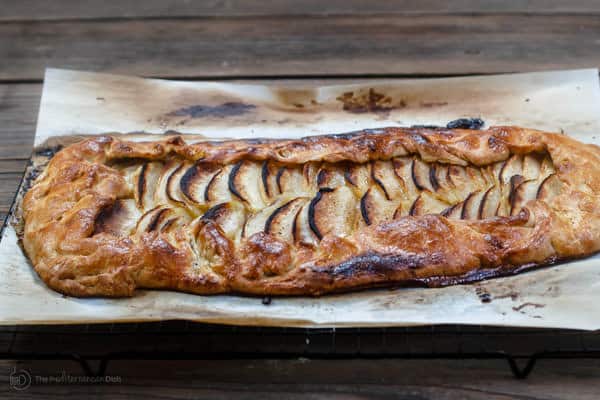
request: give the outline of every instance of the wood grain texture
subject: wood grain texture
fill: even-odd
[[[290,1],[230,0],[191,1],[181,0],[147,0],[142,4],[134,0],[108,0],[100,3],[92,0],[66,0],[49,2],[44,0],[20,0],[6,3],[0,16],[0,20],[16,20],[114,18],[217,17],[277,16],[288,15],[356,15],[393,14],[397,15],[418,14],[502,13],[600,13],[600,3],[592,0],[579,0],[566,2],[559,0],[535,0],[531,1],[509,0],[494,0],[482,2],[477,0],[455,0],[451,1],[435,0],[393,0],[389,1],[337,0],[324,1],[318,0]]]
[[[500,15],[458,16],[434,16],[316,17],[191,19],[34,22],[12,22],[0,24],[0,53],[7,62],[0,64],[0,80],[40,80],[47,66],[151,76],[197,78],[275,76],[443,75],[477,73],[492,73],[600,66],[600,19],[593,15]]]
[[[175,352],[185,350],[186,354],[252,353],[259,349],[264,352],[281,354],[283,359],[291,354],[313,355],[334,352],[340,355],[356,354],[358,344],[363,355],[376,355],[384,352],[399,354],[431,354],[432,352],[474,354],[482,352],[495,353],[503,351],[514,356],[528,357],[532,354],[565,349],[600,349],[600,335],[591,332],[565,331],[558,333],[552,330],[534,329],[486,328],[461,326],[453,329],[449,327],[439,327],[434,331],[429,327],[407,329],[389,328],[383,333],[376,328],[364,330],[358,334],[349,330],[339,329],[334,333],[327,331],[281,330],[276,329],[244,328],[231,329],[218,326],[182,321],[167,321],[162,323],[67,325],[17,327],[5,326],[0,326],[0,352],[9,351],[21,353],[76,353],[89,359],[99,358],[108,353],[137,352]],[[245,340],[239,340],[241,334]]]
[[[22,159],[4,160],[0,159],[0,228],[2,225],[4,220],[5,214],[9,211],[15,196],[16,191],[17,191],[27,163],[27,159]]]
[[[20,180],[22,176],[22,172],[18,173],[8,173],[2,172],[0,175],[0,212],[4,213],[9,211],[13,201],[15,193],[19,186]],[[27,161],[23,161],[24,164]]]
[[[0,226],[2,226],[6,215],[10,208],[32,149],[36,122],[42,88],[42,84],[0,84]]]
[[[14,367],[28,370],[32,376],[60,375],[63,370],[68,374],[79,376],[80,372],[72,362],[0,362],[0,396],[4,399],[18,399],[24,395],[39,398],[60,398],[64,396],[121,399],[132,398],[177,399],[199,398],[222,399],[230,398],[253,399],[309,398],[314,399],[408,399],[412,400],[489,399],[519,399],[524,400],[547,399],[597,399],[600,394],[600,360],[545,360],[540,362],[533,377],[525,381],[517,381],[511,376],[505,361],[381,360],[376,362],[367,360],[323,361],[300,359],[287,361],[275,360],[188,361],[118,361],[110,364],[107,374],[120,377],[121,384],[55,385],[34,384],[22,393],[10,389],[8,376]]]
[[[0,84],[0,160],[26,158],[30,156],[33,143],[42,87],[42,84]]]

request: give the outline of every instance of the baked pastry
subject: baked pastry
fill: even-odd
[[[427,286],[449,285],[516,273],[534,267],[592,254],[600,249],[600,148],[562,135],[515,127],[495,127],[480,131],[455,129],[389,128],[290,140],[238,140],[217,142],[174,136],[158,141],[134,142],[115,136],[94,137],[69,146],[55,155],[23,200],[24,231],[23,245],[39,276],[53,289],[72,296],[131,296],[136,288],[160,288],[203,294],[233,292],[260,295],[313,295],[387,285],[421,284]]]

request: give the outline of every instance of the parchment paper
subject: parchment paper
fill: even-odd
[[[511,124],[566,133],[586,142],[600,143],[600,91],[597,70],[584,70],[444,79],[371,81],[334,86],[311,87],[291,81],[284,87],[207,82],[177,82],[51,69],[46,74],[35,140],[36,148],[43,148],[47,139],[63,135],[90,134],[119,131],[159,134],[172,130],[215,137],[294,137],[314,134],[344,132],[368,128],[422,124],[445,125],[448,121],[461,117],[482,117],[488,125]],[[132,299],[80,299],[63,296],[47,288],[37,276],[19,247],[13,219],[4,231],[0,246],[0,324],[112,322],[181,319],[234,324],[281,326],[401,326],[450,323],[591,329],[600,329],[600,256],[593,257],[511,277],[490,280],[474,284],[435,289],[418,288],[373,290],[316,298],[273,298],[271,305],[263,305],[261,299],[229,295],[201,296],[165,291],[138,291]]]

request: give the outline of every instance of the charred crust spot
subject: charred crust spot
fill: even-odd
[[[486,203],[488,195],[495,187],[490,187],[485,193],[482,198],[479,206],[478,213],[478,219],[483,219],[483,213],[484,207]]]
[[[268,178],[269,170],[268,161],[264,161],[262,165],[261,172],[261,176],[262,182],[265,192],[267,196],[270,196],[269,186],[268,183]]]
[[[371,168],[371,177],[376,184],[382,189],[387,200],[391,200],[391,199],[386,188],[381,180],[376,177],[374,173],[374,168]]]
[[[143,207],[143,197],[145,192],[146,186],[146,179],[145,177],[148,166],[148,163],[144,163],[140,171],[137,184],[138,196],[138,205],[139,207]]]
[[[300,214],[302,210],[302,208],[300,208],[296,213],[296,214],[294,217],[292,224],[292,237],[295,243],[296,241],[297,243],[297,234],[298,218],[300,218]]]
[[[308,211],[308,219],[309,225],[311,229],[320,241],[323,236],[316,225],[315,220],[315,208],[318,203],[321,199],[324,193],[334,192],[334,189],[331,188],[326,187],[320,188],[314,198],[310,201]]]
[[[155,230],[160,222],[165,213],[169,211],[169,209],[168,208],[164,208],[155,214],[148,226],[146,230],[147,232],[151,232]]]
[[[323,169],[321,169],[318,174],[317,177],[317,185],[320,186],[324,184],[327,178],[328,171]]]
[[[269,233],[270,233],[271,226],[274,219],[279,213],[287,209],[296,199],[294,199],[287,202],[283,205],[277,208],[267,219],[265,223],[264,232],[268,234]]]
[[[171,173],[167,179],[167,188],[170,188],[172,181],[173,177],[178,173],[180,172],[183,167],[183,164],[180,164],[177,168],[176,167],[172,173]],[[170,190],[167,190],[166,193],[168,198],[173,201],[179,203],[181,202],[173,197]],[[188,185],[189,187],[189,182]]]
[[[209,220],[213,220],[213,221],[221,216],[222,212],[227,208],[227,203],[221,203],[219,204],[214,206],[210,208],[207,212],[202,215],[201,220],[207,221]]]
[[[368,195],[370,191],[370,189],[361,197],[360,204],[360,208],[361,214],[363,219],[367,225],[371,225],[371,223],[366,207],[366,200]]]
[[[484,126],[485,122],[480,118],[461,118],[449,122],[446,126],[449,129],[463,129],[480,130]]]
[[[463,219],[463,220],[467,218],[467,211],[469,202],[475,193],[476,192],[471,192],[464,201],[464,207],[462,208],[461,215],[461,219]]]
[[[421,191],[426,190],[426,188],[420,184],[418,179],[417,179],[415,170],[416,166],[416,160],[413,160],[411,166],[411,176],[414,183],[418,190],[419,189]]]
[[[197,164],[188,169],[184,174],[180,180],[180,189],[183,194],[187,197],[189,198],[188,194],[190,189],[190,185],[196,173]]]
[[[387,277],[391,273],[406,269],[416,269],[431,265],[435,265],[443,262],[443,258],[441,254],[436,253],[429,255],[423,255],[410,253],[402,254],[382,254],[371,252],[355,257],[331,268],[323,267],[312,267],[313,271],[319,273],[331,273],[338,278],[349,278],[366,274],[383,277]]]
[[[204,200],[207,202],[211,201],[210,190],[211,187],[214,183],[216,179],[223,170],[222,169],[218,171],[211,177],[211,178],[205,189],[204,194]]]
[[[285,172],[285,168],[284,167],[280,167],[277,172],[276,177],[276,182],[279,193],[282,194],[283,192],[281,184],[281,178],[284,172]]]
[[[409,216],[415,216],[416,209],[418,201],[420,200],[421,196],[419,195],[415,201],[413,203],[409,211]]]
[[[235,179],[242,165],[243,161],[239,161],[241,162],[236,163],[232,169],[229,175],[228,180],[228,187],[230,191],[233,195],[237,197],[244,202],[246,202],[246,200],[239,192],[235,186]]]
[[[430,167],[429,172],[429,178],[431,185],[435,192],[436,191],[440,188],[436,175],[436,164],[434,164]]]

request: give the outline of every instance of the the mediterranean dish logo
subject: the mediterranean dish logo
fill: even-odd
[[[23,369],[17,370],[15,366],[9,376],[9,384],[12,389],[20,391],[28,388],[31,384],[32,379],[30,374],[27,370]]]
[[[60,385],[65,384],[118,384],[122,382],[121,376],[113,376],[109,375],[101,376],[85,376],[71,375],[64,371],[56,375],[32,375],[27,369],[18,369],[14,367],[9,376],[9,384],[11,388],[18,391],[22,391],[27,389],[33,384],[56,384]]]

